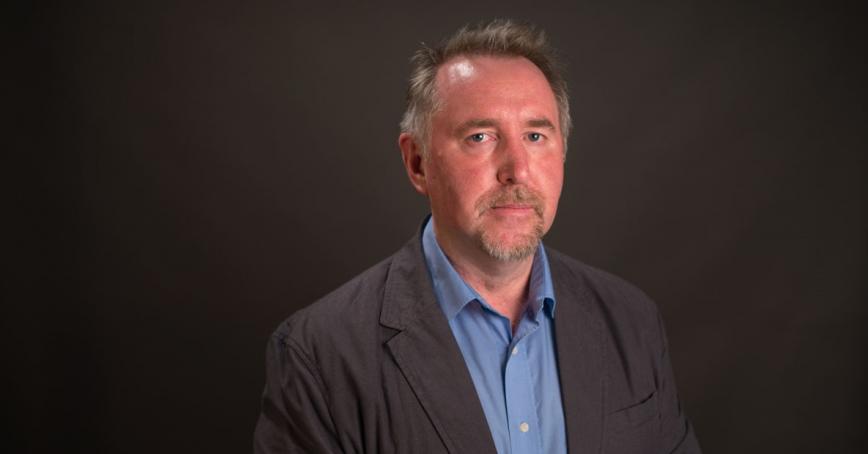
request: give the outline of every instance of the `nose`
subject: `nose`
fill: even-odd
[[[504,185],[508,185],[523,184],[527,182],[529,175],[529,159],[528,152],[520,140],[501,141],[501,148],[497,154],[499,158],[497,172],[497,178],[500,183]]]

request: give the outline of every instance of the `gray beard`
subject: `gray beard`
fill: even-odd
[[[487,232],[483,231],[479,239],[480,247],[491,257],[500,261],[520,261],[534,255],[544,234],[541,218],[534,226],[533,233],[526,235],[522,235],[518,243],[507,246],[491,237]]]

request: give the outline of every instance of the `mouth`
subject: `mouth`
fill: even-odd
[[[505,211],[535,211],[536,207],[530,204],[513,203],[501,204],[490,207],[494,210]]]

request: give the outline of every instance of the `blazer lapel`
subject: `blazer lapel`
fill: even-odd
[[[400,331],[385,343],[428,416],[448,451],[452,453],[497,454],[485,416],[461,352],[445,317],[436,301],[422,253],[421,242],[418,235],[393,257],[386,283],[382,311],[380,320],[383,325]]]
[[[549,253],[557,306],[554,319],[555,337],[563,407],[567,432],[568,451],[572,453],[600,453],[602,436],[604,378],[603,351],[604,346],[602,325],[593,306],[593,297],[583,278],[572,273],[559,254]]]

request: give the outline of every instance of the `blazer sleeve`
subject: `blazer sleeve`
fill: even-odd
[[[266,384],[262,399],[261,412],[254,434],[254,453],[259,454],[298,453],[337,453],[342,452],[337,441],[323,382],[314,363],[301,347],[283,333],[275,333],[268,344],[266,358]]]
[[[663,323],[662,318],[658,312],[657,317],[658,330],[661,347],[659,382],[658,387],[661,399],[660,409],[665,445],[672,447],[665,452],[675,454],[701,454],[701,450],[692,425],[682,410],[677,393],[674,376],[669,354],[668,342]]]

